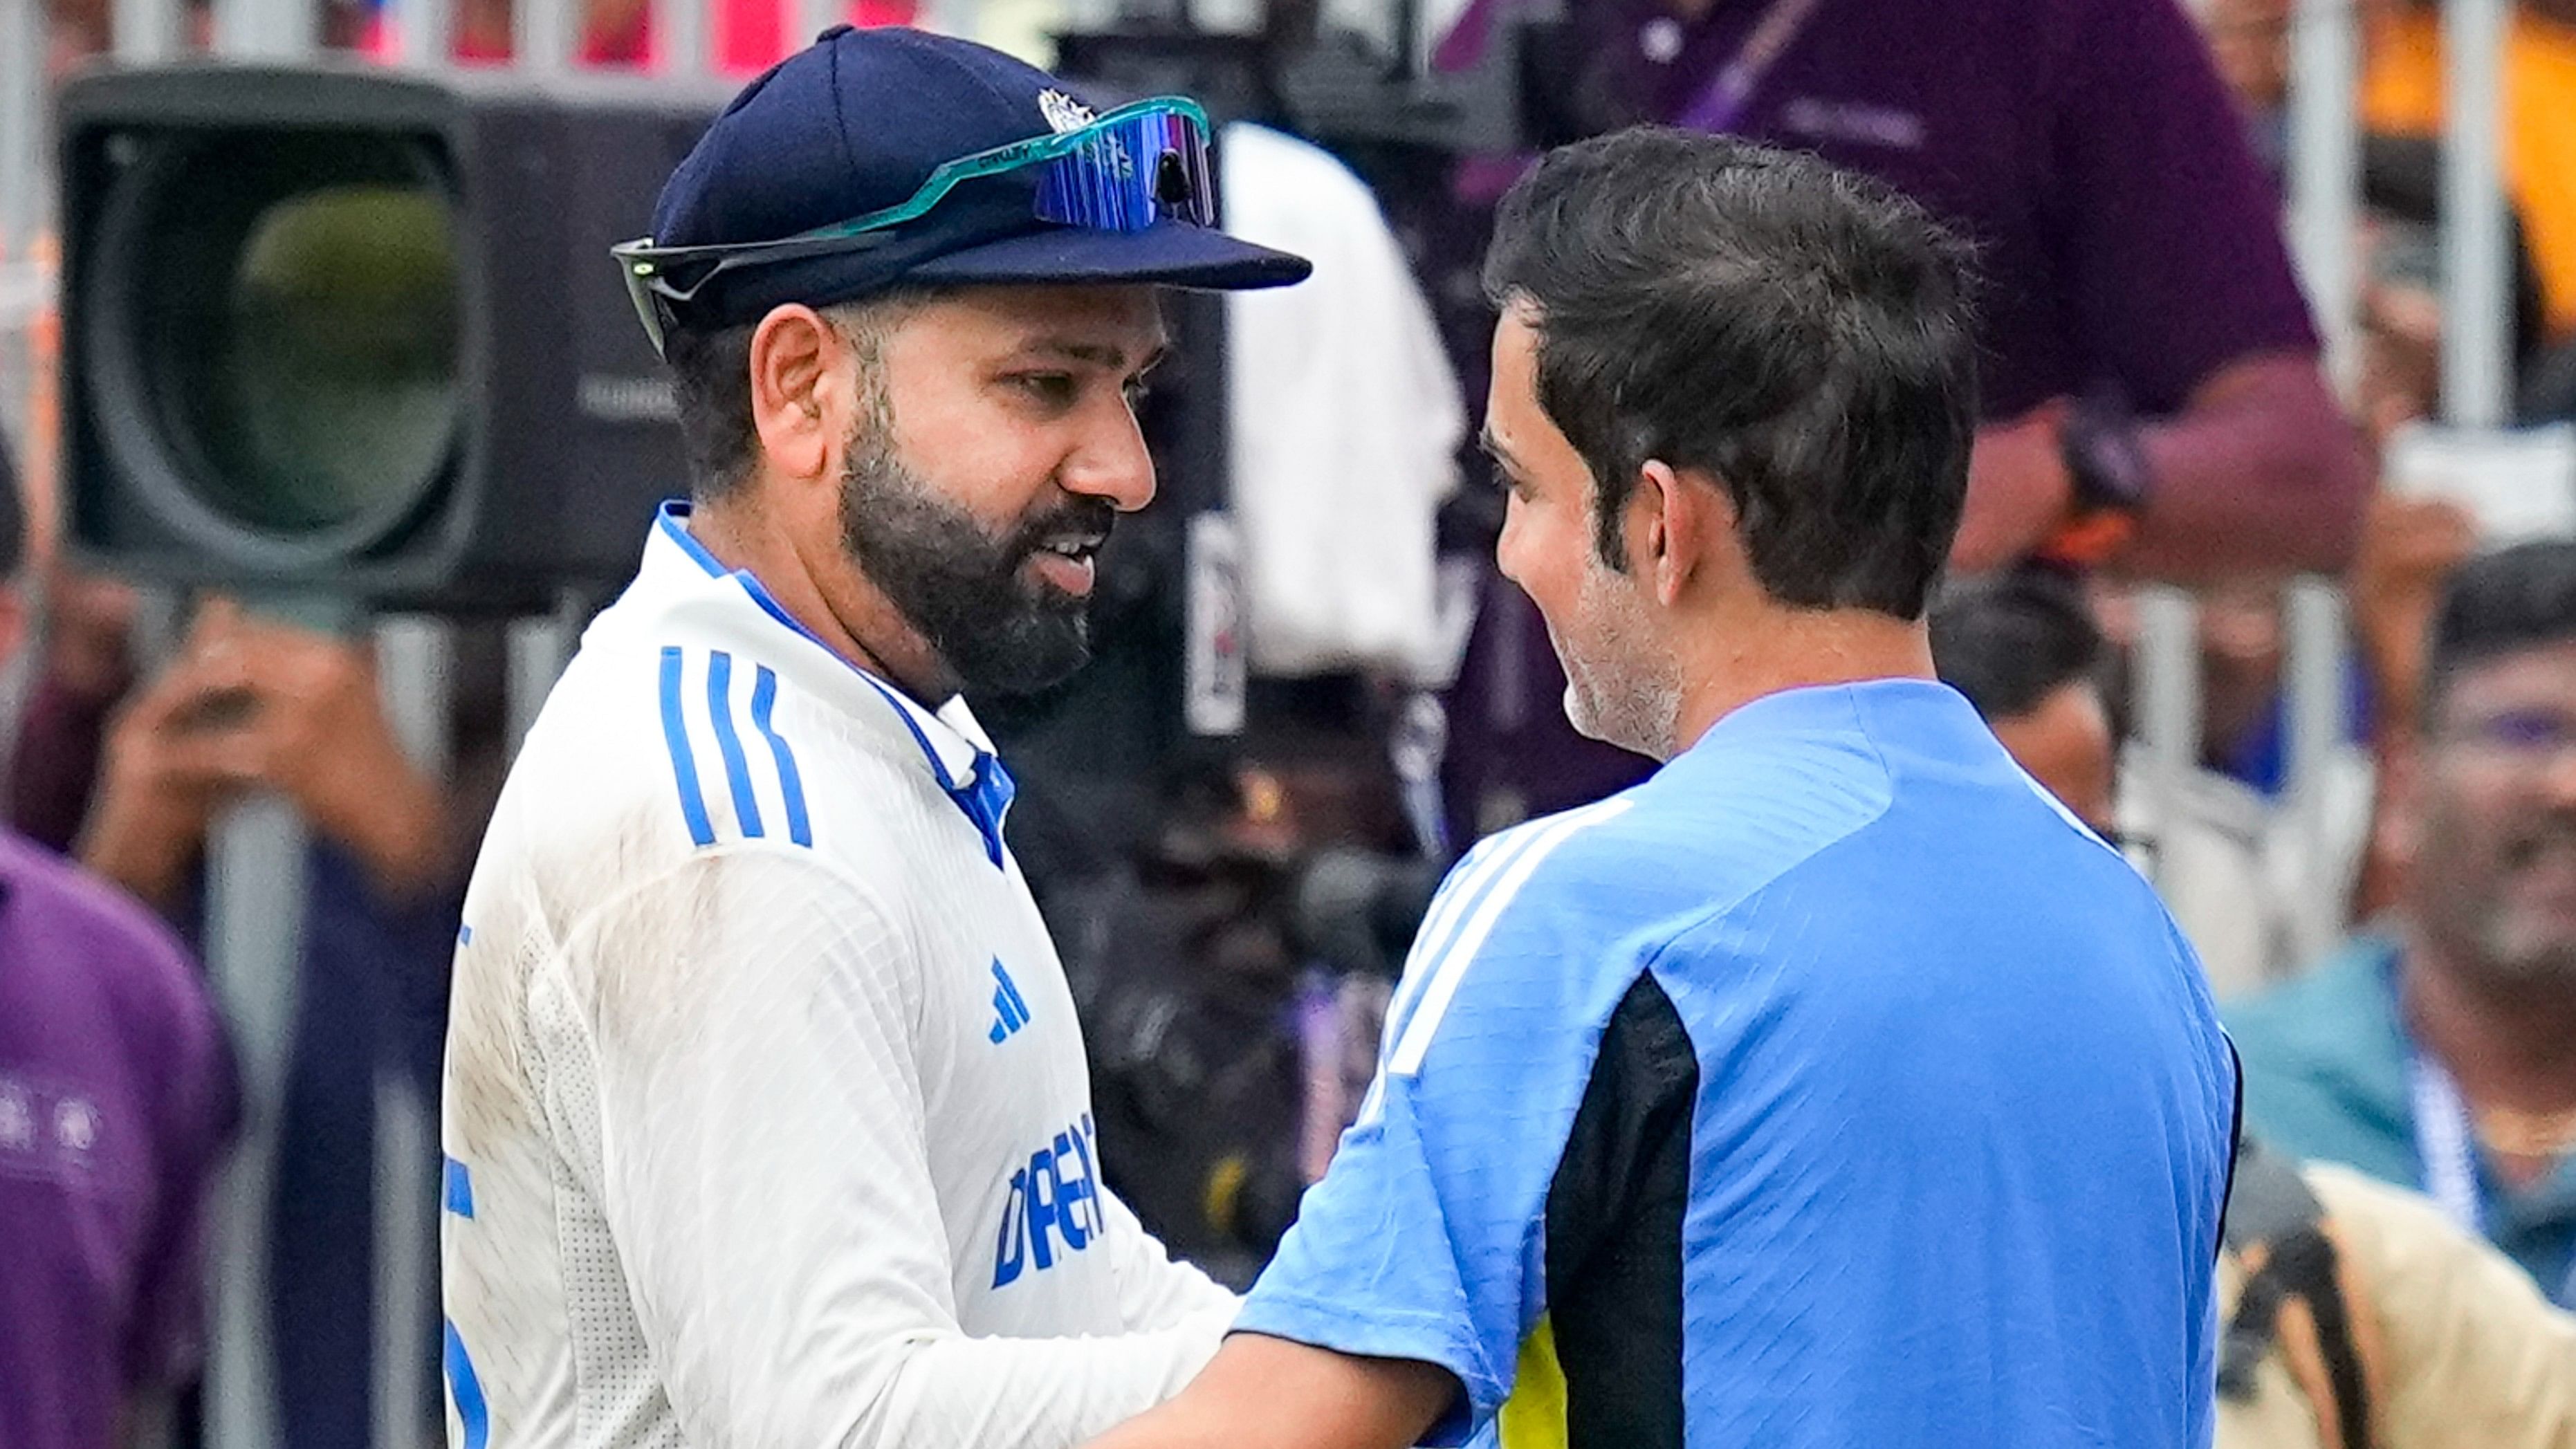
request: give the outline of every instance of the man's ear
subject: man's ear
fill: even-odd
[[[838,330],[814,308],[792,304],[772,309],[755,328],[748,355],[751,415],[767,465],[776,473],[798,479],[835,477],[838,452],[851,421],[844,413],[852,362]]]
[[[1719,541],[1732,539],[1737,514],[1731,498],[1716,481],[1698,470],[1679,470],[1658,459],[1645,462],[1631,504],[1631,560],[1660,603],[1669,606],[1679,601],[1697,580]]]

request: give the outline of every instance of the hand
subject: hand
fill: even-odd
[[[201,847],[214,809],[253,780],[230,735],[218,726],[248,702],[247,682],[239,655],[211,646],[225,625],[226,605],[201,615],[179,654],[164,671],[118,712],[108,731],[99,794],[76,850],[82,862],[146,900],[166,907]]]
[[[127,688],[130,676],[129,639],[139,600],[133,587],[112,578],[82,575],[58,568],[44,582],[48,617],[44,664],[54,680],[81,699],[104,702],[114,699]]]
[[[371,653],[354,642],[225,610],[218,618],[208,647],[218,655],[234,658],[250,692],[251,708],[230,736],[227,763],[247,779],[277,790],[291,800],[317,832],[358,854],[389,894],[409,897],[434,885],[449,853],[444,799],[437,785],[413,765],[386,716]]]
[[[2071,408],[2064,399],[2055,399],[2012,421],[1981,427],[1975,441],[1965,513],[1951,553],[1951,568],[1970,575],[2003,568],[2036,552],[2073,513],[2074,488],[2060,451],[2060,429]]]
[[[2353,623],[2381,710],[2377,712],[2393,726],[2414,718],[2433,619],[2449,574],[2476,550],[2477,529],[2465,511],[2446,501],[2381,493],[2371,498],[2347,588],[2353,610]]]

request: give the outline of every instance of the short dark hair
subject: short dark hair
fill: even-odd
[[[758,452],[757,430],[752,417],[748,367],[757,322],[716,328],[672,327],[665,332],[664,356],[673,376],[674,394],[694,498],[710,502],[729,493],[749,476]],[[882,340],[881,333],[905,312],[939,295],[930,289],[903,288],[817,309],[847,333]]]
[[[730,492],[748,475],[757,450],[757,435],[751,412],[748,370],[750,349],[756,323],[716,328],[673,327],[666,332],[664,355],[673,377],[675,402],[694,497],[708,502]]]
[[[1484,272],[1487,295],[1498,308],[1525,302],[1536,314],[1538,403],[1586,462],[1594,480],[1598,549],[1612,568],[1624,567],[1620,518],[1648,459],[1712,474],[1733,499],[1754,575],[1777,602],[1803,608],[1859,607],[1917,619],[1945,560],[1962,511],[1977,413],[1971,250],[1915,204],[1883,185],[1807,156],[1671,127],[1637,127],[1552,151],[1504,197]]]
[[[2430,723],[2461,673],[2499,657],[2532,649],[2576,643],[2576,541],[2548,540],[2518,544],[2460,563],[2447,581],[2429,642],[2421,703],[2423,718]]]
[[[2107,655],[2104,637],[2074,581],[2053,573],[2018,571],[1945,584],[1934,597],[1928,616],[1936,675],[1964,695],[1982,718],[1992,721],[2026,716],[2062,687],[2079,682],[2100,682]]]

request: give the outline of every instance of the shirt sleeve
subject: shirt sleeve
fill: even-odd
[[[1192,1323],[1229,1322],[1240,1308],[1240,1299],[1191,1264],[1174,1260],[1119,1197],[1104,1186],[1098,1188],[1109,1226],[1107,1236],[1118,1291],[1122,1320],[1130,1332],[1146,1333]]]
[[[2054,162],[2066,211],[2057,230],[2079,322],[2101,368],[2121,384],[2130,403],[2153,414],[2178,410],[2200,384],[2231,362],[2268,351],[2314,351],[2317,339],[2282,236],[2279,201],[2254,158],[2244,125],[2192,23],[2176,0],[2082,0],[2062,12],[2090,18],[2062,37]]]
[[[2553,1308],[2518,1267],[2488,1244],[2458,1229],[2429,1201],[2342,1168],[2318,1164],[2303,1171],[2325,1208],[2337,1246],[2354,1259],[2351,1280],[2368,1299],[2355,1310],[2374,1330],[2380,1354],[2381,1429],[2389,1444],[2474,1444],[2506,1449],[2576,1443],[2576,1317]]]
[[[1121,1337],[1018,1339],[967,1336],[958,1325],[949,1244],[927,1162],[925,1108],[912,1037],[923,1009],[919,955],[896,918],[860,882],[810,853],[756,844],[703,854],[624,899],[574,942],[598,977],[590,1037],[597,1098],[597,1192],[670,1404],[692,1442],[762,1446],[1072,1446],[1173,1394],[1210,1356],[1231,1312],[1230,1299],[1185,1313],[1175,1293],[1138,1288],[1137,1302],[1161,1310],[1155,1330]]]
[[[1255,1287],[1235,1328],[1351,1354],[1435,1363],[1458,1378],[1464,1397],[1425,1442],[1455,1443],[1489,1423],[1510,1393],[1523,1337],[1543,1307],[1546,1202],[1594,1062],[1598,1030],[1613,999],[1585,1000],[1610,979],[1575,964],[1584,947],[1566,883],[1525,870],[1562,838],[1545,825],[1498,848],[1490,841],[1460,864],[1432,906],[1391,1011],[1379,1075],[1321,1182],[1309,1191],[1273,1262]]]

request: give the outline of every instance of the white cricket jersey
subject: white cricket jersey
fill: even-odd
[[[690,537],[677,504],[659,520],[634,583],[591,627],[518,756],[474,872],[456,961],[441,1118],[447,1166],[443,1259],[451,1444],[455,1449],[1070,1446],[1171,1394],[1211,1355],[1236,1302],[1194,1269],[1174,1264],[1098,1180],[1084,1055],[1060,963],[999,829],[1010,786],[962,701],[932,713],[850,665],[795,624],[747,574],[727,573]]]

